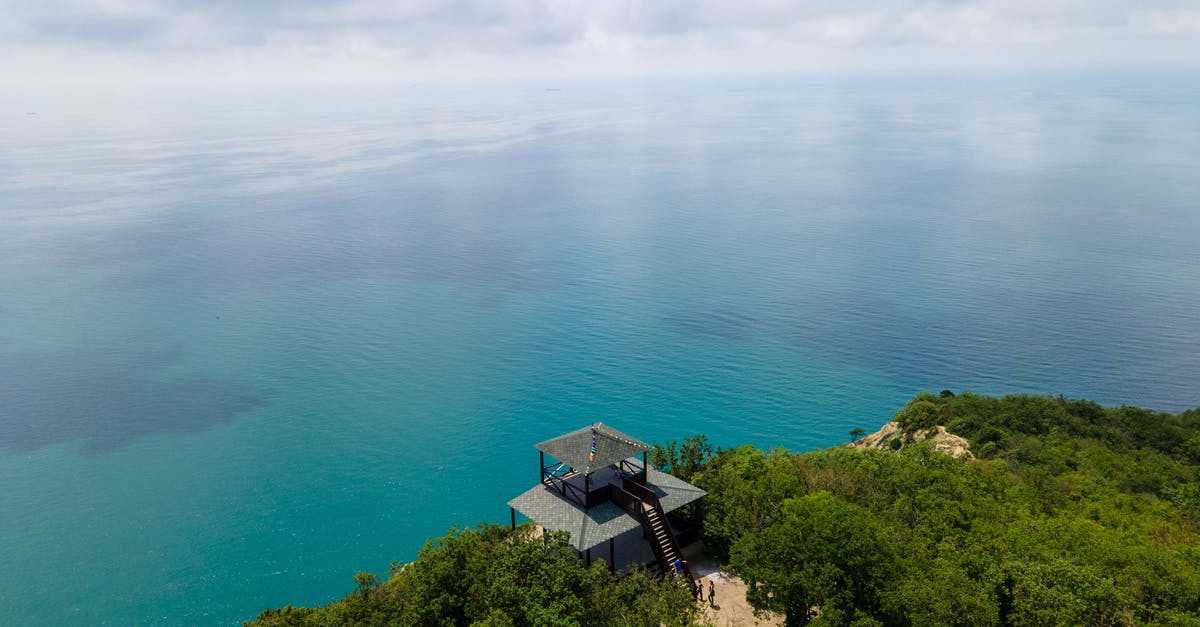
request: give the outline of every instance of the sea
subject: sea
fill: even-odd
[[[537,483],[537,442],[598,421],[652,443],[706,434],[715,445],[807,450],[841,445],[854,427],[874,432],[918,392],[1037,393],[1178,412],[1200,403],[1200,86],[1193,70],[833,74],[358,85],[9,92],[0,104],[0,625],[235,625],[272,606],[326,604],[353,589],[356,571],[385,572],[452,527],[509,520],[507,501]]]

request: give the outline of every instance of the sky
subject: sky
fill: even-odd
[[[526,77],[640,76],[1065,66],[1085,67],[1190,65],[1200,60],[1200,0],[676,0],[0,0],[0,78],[9,86],[29,85],[388,82]]]

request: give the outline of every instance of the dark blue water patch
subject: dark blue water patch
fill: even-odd
[[[668,327],[678,333],[689,336],[706,337],[728,340],[742,340],[751,337],[755,332],[756,321],[753,317],[731,310],[702,310],[677,312],[665,316],[664,320]]]
[[[265,398],[250,386],[209,377],[192,376],[172,381],[154,380],[153,375],[172,359],[163,351],[140,351],[123,348],[97,347],[84,350],[0,355],[0,448],[21,453],[60,443],[82,441],[84,452],[101,453],[121,448],[144,437],[160,434],[199,433],[262,405]]]

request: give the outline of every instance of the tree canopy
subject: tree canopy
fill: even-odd
[[[658,580],[640,571],[618,580],[601,560],[586,569],[563,533],[550,533],[534,538],[532,524],[515,529],[486,524],[470,529],[455,529],[441,539],[427,543],[414,562],[394,566],[388,581],[376,585],[372,576],[362,573],[355,577],[359,589],[323,608],[285,608],[265,610],[251,625],[266,627],[288,626],[377,625],[476,625],[496,627],[549,626],[685,625],[695,623],[699,615],[690,589],[669,579]]]
[[[871,511],[824,491],[783,501],[778,519],[756,534],[743,536],[731,547],[730,566],[748,580],[760,584],[748,588],[747,597],[755,607],[784,612],[791,622],[805,624],[810,606],[819,605],[826,616],[835,611],[867,615],[877,612],[882,605],[879,593],[895,575],[897,546],[890,531]]]
[[[896,419],[912,431],[941,425],[969,439],[978,461],[950,458],[924,443],[910,444],[897,451],[838,447],[801,454],[744,447],[719,451],[693,479],[710,494],[701,502],[704,542],[750,583],[749,601],[757,608],[787,610],[790,622],[802,622],[807,605],[820,605],[819,624],[882,624],[1043,625],[1200,624],[1200,459],[1194,446],[1200,427],[1200,411],[1174,415],[1128,407],[1104,408],[1089,402],[1037,396],[986,397],[970,393],[917,396]]]

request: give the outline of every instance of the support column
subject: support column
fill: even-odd
[[[510,527],[511,530],[515,530],[515,508],[510,507],[511,524]]]
[[[544,452],[539,451],[539,483],[543,482],[545,478],[545,473]]]
[[[610,560],[609,558],[610,571],[615,575],[615,557],[614,538],[609,538]]]
[[[586,551],[585,565],[586,567],[590,567],[591,563],[591,553],[590,546]]]

